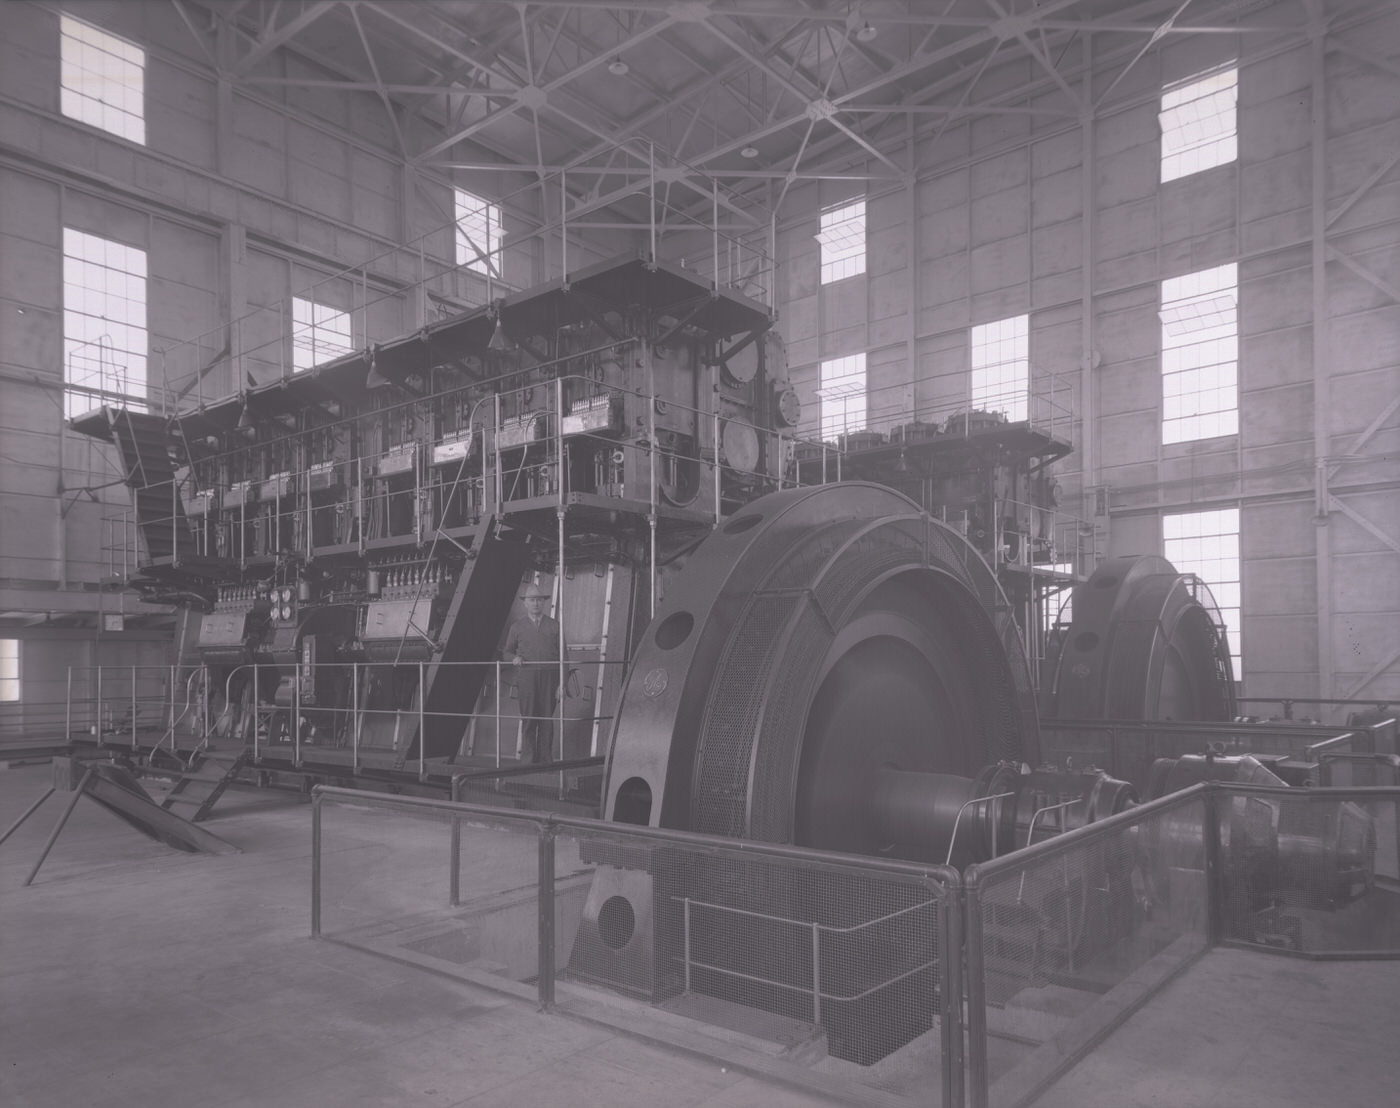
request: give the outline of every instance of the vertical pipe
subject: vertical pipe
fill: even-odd
[[[294,656],[294,679],[292,713],[291,725],[292,729],[294,753],[293,762],[294,766],[300,766],[302,761],[300,755],[301,721],[300,705],[303,656],[299,650]]]
[[[103,711],[103,667],[100,663],[97,667],[96,682],[96,710],[95,731],[98,746],[103,745],[103,737],[104,731],[102,715]]]
[[[426,774],[425,753],[426,745],[425,706],[427,690],[425,676],[425,664],[421,660],[418,664],[418,710],[419,769],[418,776],[420,781],[426,780]]]
[[[551,821],[540,825],[538,849],[538,998],[541,1011],[553,1006],[555,995],[554,980],[555,964],[555,861],[554,844],[556,829]]]
[[[177,746],[175,736],[177,705],[176,687],[177,677],[177,668],[174,664],[169,667],[170,697],[170,734],[172,755],[176,750]]]
[[[655,155],[655,142],[648,142],[649,156],[649,237],[650,251],[649,262],[654,265],[657,260],[656,194]]]
[[[690,915],[691,900],[686,896],[683,900],[683,953],[684,975],[684,988],[685,994],[689,995],[691,991],[691,938]]]
[[[322,813],[323,801],[319,790],[313,789],[312,798],[312,864],[311,887],[311,937],[319,937],[321,933],[322,842]]]
[[[501,468],[501,451],[499,441],[499,435],[501,420],[501,397],[499,391],[493,394],[493,414],[492,445],[494,456],[495,514],[499,514],[502,508],[503,496],[503,482]]]
[[[460,905],[461,832],[461,820],[454,814],[451,823],[450,860],[449,905],[455,907]],[[451,782],[450,796],[453,803],[460,803],[461,784],[462,778],[454,775]]]
[[[72,697],[73,679],[72,666],[67,667],[66,685],[65,728],[64,743],[71,741],[72,731]]]
[[[1099,484],[1096,442],[1096,406],[1094,402],[1094,257],[1097,223],[1095,187],[1095,146],[1092,77],[1092,35],[1086,33],[1082,39],[1084,70],[1080,123],[1081,131],[1081,272],[1080,276],[1081,320],[1080,402],[1082,497],[1090,495],[1089,490]],[[1084,514],[1093,519],[1092,504]]]
[[[812,939],[812,978],[813,1000],[813,1024],[820,1026],[822,1020],[821,1001],[821,952],[820,935],[821,925],[815,922],[811,925]]]
[[[657,518],[656,426],[656,389],[654,351],[649,339],[643,342],[647,387],[648,421],[648,454],[649,476],[648,502],[649,548],[649,618],[655,616],[657,587],[656,546]]]
[[[1318,697],[1336,696],[1336,667],[1333,622],[1333,588],[1331,519],[1331,496],[1327,489],[1330,448],[1331,392],[1326,266],[1327,119],[1325,70],[1326,28],[1320,7],[1310,8],[1314,14],[1311,30],[1311,243],[1312,327],[1315,494],[1315,570],[1317,610]]]
[[[713,405],[712,417],[713,427],[713,482],[714,520],[716,527],[720,521],[722,512],[721,477],[721,427],[719,413],[719,401],[720,389],[719,368],[717,364],[711,368],[711,401]]]
[[[561,282],[567,287],[568,281],[567,229],[567,208],[566,171],[561,170],[560,177],[560,201],[561,223],[560,227],[561,245]]]
[[[720,287],[719,226],[718,184],[717,179],[712,178],[712,243],[713,255],[714,291],[717,295]]]
[[[557,724],[558,737],[557,744],[559,761],[563,761],[566,687],[566,639],[564,625],[564,577],[565,511],[562,504],[557,511],[557,535],[558,549],[556,603],[555,619],[558,625],[558,638],[557,649],[558,657]]]
[[[359,771],[358,760],[363,713],[360,701],[359,682],[360,662],[352,662],[352,775],[357,775]]]

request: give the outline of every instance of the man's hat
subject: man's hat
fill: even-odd
[[[551,598],[551,591],[543,585],[536,583],[528,586],[523,594],[526,599],[536,597],[546,599]]]

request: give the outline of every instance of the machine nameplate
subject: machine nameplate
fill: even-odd
[[[432,453],[432,465],[439,466],[465,459],[471,452],[473,445],[473,436],[470,430],[433,446]]]
[[[246,612],[217,612],[203,615],[201,624],[199,642],[200,647],[241,646],[245,634]]]
[[[417,444],[413,443],[406,446],[397,448],[385,454],[378,463],[378,472],[380,476],[395,475],[412,471],[416,460]]]

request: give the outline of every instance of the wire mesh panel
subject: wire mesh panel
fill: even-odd
[[[694,1028],[697,1021],[724,1029],[723,1037],[707,1036],[705,1050],[722,1041],[780,1061],[789,1079],[858,1103],[876,1089],[883,1103],[961,1105],[960,885],[956,871],[565,817],[322,787],[316,790],[313,932],[321,936],[609,1022]]]
[[[725,1026],[798,1052],[819,1068],[927,1103],[929,1082],[942,1080],[946,1006],[952,1002],[945,985],[948,912],[955,903],[956,886],[925,877],[868,870],[853,862],[839,866],[716,846],[690,847],[677,842],[651,843],[628,834],[571,829],[560,833],[595,870],[582,921],[561,978],[625,992],[673,1012]]]
[[[1400,831],[1396,830],[1400,788],[1247,790],[1234,787],[1222,790],[1216,812],[1220,847],[1223,936],[1229,940],[1284,952],[1325,957],[1364,954],[1400,956]]]
[[[1205,793],[1199,788],[1108,819],[970,870],[966,874],[970,1085],[973,1104],[1014,1105],[1025,1103],[1075,1059],[1066,1044],[1090,1044],[1208,945]]]

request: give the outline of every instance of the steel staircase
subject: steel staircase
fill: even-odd
[[[192,822],[200,822],[206,818],[229,785],[248,761],[249,755],[246,750],[223,752],[207,751],[200,755],[194,767],[179,778],[160,804],[167,811],[181,809],[175,813]]]
[[[128,485],[131,489],[137,524],[144,540],[148,565],[172,565],[189,559],[196,554],[194,537],[188,526],[181,498],[178,494],[175,463],[170,454],[167,420],[162,416],[121,409],[108,409],[112,438],[120,450]]]

